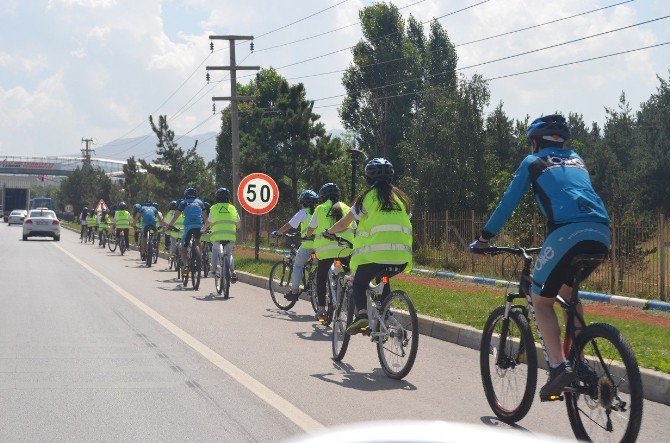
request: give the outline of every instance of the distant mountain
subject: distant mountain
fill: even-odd
[[[153,135],[149,137],[137,137],[117,140],[111,143],[100,146],[95,146],[95,157],[124,161],[131,156],[151,160],[156,157],[156,139]],[[203,134],[181,136],[177,135],[175,137],[179,146],[186,150],[194,146],[197,139],[198,143],[196,149],[197,153],[203,157],[206,163],[215,158],[216,154],[215,150],[217,133],[213,132],[201,133]],[[68,155],[77,156],[82,155],[79,153]]]

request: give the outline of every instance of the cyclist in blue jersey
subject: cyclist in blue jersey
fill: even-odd
[[[172,227],[174,223],[183,212],[184,216],[184,227],[182,237],[183,244],[180,252],[182,261],[185,265],[184,272],[188,273],[190,271],[188,265],[188,244],[193,237],[196,247],[200,248],[201,229],[204,225],[202,215],[205,207],[203,201],[197,198],[197,191],[193,188],[187,188],[184,192],[184,198],[178,203],[171,220],[168,223],[168,227]]]
[[[608,253],[610,246],[610,220],[602,201],[593,188],[583,159],[565,144],[571,136],[564,117],[560,115],[549,115],[534,120],[526,133],[533,151],[521,163],[497,207],[484,227],[480,237],[470,245],[472,253],[487,247],[489,240],[499,232],[531,185],[540,210],[547,220],[547,237],[537,258],[533,272],[531,290],[538,329],[544,339],[551,366],[548,381],[540,390],[541,398],[559,394],[576,379],[575,370],[566,359],[560,341],[560,328],[553,306],[557,295],[568,301],[571,297],[571,286],[576,269],[571,265],[572,258],[579,254]],[[586,278],[595,268],[589,270],[581,277]],[[583,325],[575,324],[578,333]],[[578,311],[583,315],[581,304]]]
[[[142,206],[137,203],[134,207],[135,211],[134,224],[136,226],[141,217],[142,227],[140,245],[140,252],[142,258],[146,250],[147,240],[149,230],[152,230],[155,234],[157,230],[157,220],[160,216],[158,211],[154,206],[153,207],[151,201]]]

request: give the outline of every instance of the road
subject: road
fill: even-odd
[[[80,244],[76,234],[63,229],[61,243],[38,239],[21,242],[21,227],[0,226],[0,267],[3,273],[0,312],[0,440],[190,440],[258,441],[281,440],[307,430],[359,421],[386,419],[420,419],[456,421],[507,428],[492,417],[479,381],[478,352],[422,335],[416,364],[405,381],[390,380],[381,372],[374,347],[366,339],[354,337],[343,365],[332,362],[328,330],[314,324],[310,305],[300,301],[289,314],[275,309],[265,290],[240,283],[232,287],[230,300],[206,298],[213,288],[213,279],[204,279],[200,291],[182,290],[162,261],[147,270],[133,250],[123,257],[95,246]],[[572,437],[563,403],[541,403],[536,400],[520,427],[529,432]],[[640,441],[670,440],[670,407],[646,401]]]

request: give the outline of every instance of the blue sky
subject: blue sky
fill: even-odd
[[[358,9],[374,2],[357,0],[229,1],[225,0],[1,0],[0,5],[0,155],[25,154],[55,155],[78,151],[81,137],[93,137],[100,146],[121,137],[138,137],[149,133],[148,114],[167,114],[176,134],[217,131],[220,123],[211,111],[211,95],[228,95],[229,84],[220,72],[212,80],[224,80],[205,86],[205,65],[227,64],[228,51],[226,45],[218,41],[215,53],[209,54],[209,34],[251,34],[257,36],[332,5],[337,6],[285,29],[257,38],[253,55],[246,43],[238,45],[238,59],[247,64],[278,67],[350,46],[360,39],[359,26],[351,26],[331,34],[271,50],[262,49],[358,22]],[[615,107],[623,90],[635,108],[657,88],[656,74],[669,78],[670,45],[558,69],[491,81],[491,108],[502,100],[508,114],[519,119],[557,110],[582,112],[587,121],[605,121],[605,107]],[[604,11],[480,43],[457,48],[462,67],[641,22],[670,14],[670,2],[663,0],[637,0]],[[440,20],[456,44],[613,4],[618,0],[491,0]],[[525,56],[461,71],[467,77],[477,72],[488,78],[670,41],[670,18],[665,20]],[[280,70],[285,77],[292,78],[346,68],[351,60],[350,50]],[[410,13],[422,21],[481,2],[477,0],[426,0],[401,10],[406,18]],[[302,79],[311,100],[341,94],[340,73]],[[341,128],[336,106],[341,99],[317,100],[315,104],[328,129]],[[418,0],[399,0],[394,3],[400,7],[414,4]]]

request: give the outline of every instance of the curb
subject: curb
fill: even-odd
[[[422,314],[418,314],[419,333],[440,340],[452,343],[475,350],[479,350],[482,335],[482,331],[472,327],[435,318]],[[640,369],[645,399],[664,404],[670,406],[670,376],[660,372],[644,368]],[[244,283],[263,288],[268,288],[268,278],[237,270],[238,281]],[[540,345],[535,343],[538,365],[540,369],[548,370],[547,365],[543,355],[543,351]],[[307,300],[307,296],[301,295],[300,299]]]
[[[580,291],[579,294],[582,299],[594,302],[606,303],[615,305],[668,312],[670,312],[670,302],[651,300],[601,293],[584,291]],[[459,274],[446,271],[436,271],[419,268],[414,268],[410,271],[413,273],[435,278],[458,280],[479,284],[498,286],[507,286],[509,282],[492,278],[481,277]],[[267,252],[282,254],[286,254],[290,251],[285,250],[261,247],[260,250]],[[518,286],[518,284],[513,285]]]

